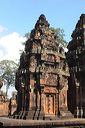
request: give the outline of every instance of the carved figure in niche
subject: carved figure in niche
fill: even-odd
[[[65,104],[66,103],[65,100],[66,102],[65,94],[63,94],[63,99],[62,100],[63,102],[61,103]]]
[[[30,61],[30,70],[34,71],[37,66],[37,61],[35,57],[36,56],[31,56]]]
[[[61,107],[65,106],[66,104],[66,98],[65,94],[66,96],[65,92],[61,91],[60,96],[61,100],[60,101]]]
[[[61,89],[63,88],[65,83],[64,84],[64,79],[62,75],[58,76],[60,77],[59,82],[59,87],[58,85],[59,90],[63,90]]]
[[[34,85],[30,85],[30,94],[31,106],[33,109],[35,106],[35,104],[36,100],[35,102],[36,92],[36,87],[35,89]]]

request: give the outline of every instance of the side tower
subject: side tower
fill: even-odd
[[[31,31],[30,36],[30,37],[26,42],[25,46],[25,50],[22,54],[20,58],[20,65],[18,70],[16,74],[16,85],[15,85],[18,92],[18,105],[17,110],[19,117],[19,118],[34,119],[52,118],[56,118],[56,116],[64,115],[64,111],[65,112],[68,110],[67,105],[67,97],[68,83],[68,79],[69,75],[68,68],[65,57],[64,50],[59,44],[57,40],[57,38],[54,32],[49,28],[49,24],[44,15],[41,15],[38,20],[36,24],[35,23],[35,28]]]
[[[69,42],[68,47],[68,52],[66,56],[67,58],[68,63],[70,70],[69,88],[69,108],[76,117],[85,117],[85,14],[82,14],[80,17],[80,18],[77,24],[76,25],[75,29],[72,34],[72,40]]]

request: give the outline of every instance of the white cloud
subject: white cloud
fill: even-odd
[[[24,50],[24,45],[23,47],[22,42],[25,42],[26,40],[26,38],[19,35],[21,34],[19,34],[15,32],[13,33],[12,33],[8,35],[4,36],[0,38],[0,60],[7,59],[12,60],[18,62],[18,61],[20,57],[20,51],[18,50]],[[15,91],[15,88],[11,87],[10,88],[8,92],[8,96],[11,97],[13,91]],[[2,91],[5,92],[6,92],[6,86],[5,84],[2,88]]]
[[[8,30],[7,28],[2,26],[1,24],[0,27],[0,33],[1,33]]]
[[[8,35],[4,36],[0,38],[0,60],[7,59],[16,61],[17,60],[20,58],[20,51],[18,51],[24,49],[24,45],[23,47],[22,42],[26,41],[26,38],[21,36],[19,36],[21,35],[15,32],[13,33],[12,33]]]
[[[15,92],[13,91],[17,92],[17,91],[14,86],[10,86],[8,90],[8,98],[11,98],[12,96],[12,92]],[[5,92],[6,94],[6,85],[3,85],[1,89],[1,91]]]

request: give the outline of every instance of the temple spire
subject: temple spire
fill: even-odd
[[[47,20],[46,19],[45,15],[43,14],[41,14],[35,25],[35,28],[39,27],[38,28],[43,26],[48,27],[49,27],[49,24]]]

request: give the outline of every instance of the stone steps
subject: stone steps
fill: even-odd
[[[60,111],[60,118],[74,118],[74,117],[70,111],[66,110],[62,111]]]

